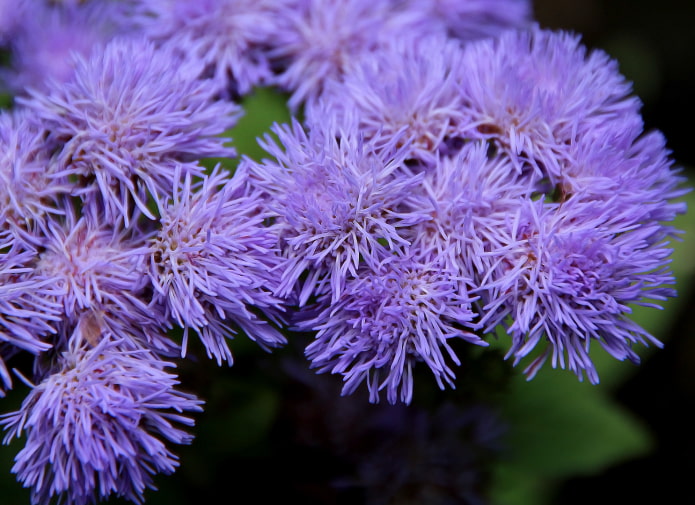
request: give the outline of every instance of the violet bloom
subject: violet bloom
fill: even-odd
[[[88,55],[95,46],[101,45],[120,33],[128,31],[126,22],[127,16],[126,2],[108,1],[76,2],[64,2],[60,5],[44,0],[18,0],[13,7],[14,25],[9,41],[11,68],[3,73],[7,86],[16,93],[24,93],[28,88],[45,89],[47,80],[51,79],[61,82],[69,80],[74,72],[73,54]]]
[[[327,80],[323,93],[316,103],[307,109],[307,122],[321,129],[321,124],[331,117],[345,127],[354,124],[366,138],[377,145],[388,145],[395,136],[400,136],[400,143],[409,145],[409,158],[428,165],[434,164],[438,156],[449,153],[451,145],[460,142],[465,118],[459,82],[467,76],[459,72],[463,51],[459,43],[440,36],[423,38],[404,37],[355,64],[341,80]]]
[[[422,17],[422,23],[441,24],[444,30],[452,36],[465,41],[498,36],[506,30],[522,28],[528,25],[531,19],[531,0],[393,0],[404,9]]]
[[[552,32],[535,27],[528,31],[509,31],[495,39],[482,40],[466,45],[462,71],[466,77],[462,82],[461,90],[466,106],[464,111],[469,119],[467,137],[494,140],[511,158],[517,165],[530,164],[542,179],[561,159],[566,158],[569,147],[581,139],[600,139],[613,130],[639,131],[642,125],[638,99],[630,97],[631,86],[618,71],[618,64],[602,51],[590,51],[580,44],[579,37],[563,32]]]
[[[155,48],[153,43],[140,39],[114,39],[105,47],[96,49],[88,59],[77,58],[74,78],[65,83],[52,82],[45,94],[35,91],[23,103],[45,123],[56,151],[55,158],[59,174],[80,179],[74,190],[87,207],[103,210],[105,220],[110,223],[124,217],[127,226],[135,204],[138,210],[150,218],[154,217],[148,207],[149,198],[158,199],[171,193],[181,162],[188,162],[202,157],[231,156],[235,150],[224,146],[226,139],[219,136],[235,123],[240,108],[231,103],[211,100],[211,89],[207,83],[179,68],[178,60],[170,47]],[[202,168],[190,163],[183,166],[196,174],[202,173]]]
[[[33,505],[46,505],[56,498],[58,502],[73,505],[86,505],[113,495],[121,496],[136,503],[142,503],[145,488],[154,488],[153,475],[159,473],[172,474],[179,462],[165,442],[188,445],[193,437],[176,425],[192,426],[194,421],[183,413],[201,411],[201,402],[192,395],[176,391],[177,377],[165,370],[173,364],[160,361],[155,355],[143,350],[134,350],[121,346],[122,342],[104,339],[94,348],[74,345],[60,357],[55,371],[32,389],[19,410],[2,416],[0,422],[6,430],[5,443],[24,434],[26,438],[26,445],[17,455],[12,470],[25,487],[32,488],[31,500]]]
[[[391,403],[411,401],[413,390],[412,370],[416,363],[423,362],[430,368],[439,386],[453,385],[454,373],[447,362],[461,365],[448,340],[456,338],[478,345],[488,345],[469,330],[476,328],[471,303],[474,299],[468,295],[466,280],[437,257],[431,258],[409,255],[402,257],[391,255],[373,268],[362,267],[356,276],[347,281],[339,299],[328,304],[324,296],[314,314],[298,323],[298,329],[317,331],[315,340],[307,346],[306,354],[318,371],[344,375],[343,394],[350,394],[363,382],[367,383],[371,402],[378,402],[380,391],[385,389],[387,400]]]
[[[361,58],[377,52],[403,34],[418,29],[411,25],[409,17],[401,14],[391,4],[391,0],[295,0],[279,13],[286,27],[278,36],[269,54],[280,71],[272,83],[293,92],[288,104],[295,111],[303,102],[311,102],[320,95],[326,80],[342,77],[350,67]]]
[[[661,223],[640,221],[641,215],[623,207],[617,196],[604,202],[572,200],[559,204],[549,204],[542,201],[526,201],[498,232],[500,239],[504,234],[506,243],[487,255],[488,266],[480,290],[485,304],[483,322],[488,332],[500,324],[504,325],[513,341],[508,356],[514,356],[516,363],[537,348],[539,353],[525,371],[531,378],[550,355],[553,367],[569,368],[581,379],[585,373],[593,384],[599,380],[589,353],[592,343],[599,344],[616,359],[640,362],[632,347],[634,343],[662,345],[654,337],[628,318],[631,311],[630,305],[659,306],[653,303],[675,295],[674,290],[665,286],[673,284],[674,280],[667,266],[670,252],[663,241],[654,241],[664,236]]]
[[[479,280],[485,272],[485,253],[499,246],[501,239],[498,235],[498,229],[503,226],[509,214],[516,212],[522,200],[531,194],[532,190],[523,174],[516,170],[507,157],[497,154],[491,155],[489,145],[483,141],[465,143],[459,152],[453,156],[440,158],[432,168],[426,172],[422,185],[422,195],[414,205],[417,211],[430,215],[430,219],[417,224],[405,231],[404,236],[413,243],[411,247],[424,251],[434,251],[443,256],[449,265],[471,279]]]
[[[6,388],[12,388],[12,381],[3,359],[19,350],[27,351],[36,355],[51,348],[51,344],[46,337],[54,333],[60,320],[61,307],[56,298],[60,291],[50,279],[40,278],[32,275],[37,259],[36,251],[27,247],[23,247],[17,242],[11,245],[1,244],[3,251],[0,255],[0,345],[0,383]],[[0,386],[0,396],[3,396],[3,388]]]
[[[46,215],[59,212],[57,202],[61,194],[66,194],[69,190],[66,185],[52,177],[48,151],[45,139],[47,132],[39,122],[34,120],[26,110],[17,109],[13,111],[0,113],[0,238],[9,232],[25,241],[36,243],[40,242],[42,233],[40,229]]]
[[[170,350],[172,344],[160,331],[169,325],[162,313],[146,301],[150,285],[147,275],[147,236],[134,229],[116,229],[105,225],[99,226],[87,217],[76,218],[70,209],[66,209],[65,222],[54,220],[49,221],[44,249],[36,262],[33,273],[36,278],[50,281],[57,291],[55,299],[61,306],[62,320],[59,330],[61,346],[76,333],[94,345],[105,336],[111,335],[119,338],[132,337],[139,341],[141,345],[151,346],[161,351]]]
[[[176,186],[171,201],[161,207],[161,229],[151,241],[149,277],[155,289],[155,299],[166,306],[167,312],[184,330],[183,355],[186,351],[188,330],[192,328],[199,334],[209,356],[214,357],[219,365],[224,359],[231,365],[232,355],[226,342],[240,330],[265,349],[285,343],[285,337],[274,327],[281,322],[282,301],[272,294],[279,282],[280,258],[276,231],[264,222],[273,216],[265,207],[261,192],[250,189],[243,167],[232,177],[217,169],[197,183],[192,183],[190,175]]]
[[[270,194],[269,207],[276,213],[282,247],[286,260],[277,294],[286,298],[294,293],[298,294],[299,305],[304,305],[309,298],[328,289],[336,301],[347,278],[356,274],[361,262],[378,263],[383,256],[408,244],[400,235],[398,230],[428,218],[410,211],[408,203],[422,177],[408,175],[402,166],[408,151],[385,148],[375,152],[373,147],[350,132],[342,132],[334,126],[326,125],[324,130],[313,130],[308,133],[295,121],[291,127],[287,125],[273,127],[281,146],[267,136],[262,146],[277,159],[260,163],[244,160],[253,180]]]
[[[143,2],[143,11],[138,19],[143,26],[143,32],[155,42],[166,41],[176,47],[185,61],[193,61],[202,67],[204,77],[209,77],[220,95],[234,98],[237,94],[246,94],[255,86],[266,83],[272,74],[266,51],[281,28],[282,19],[278,13],[280,8],[286,7],[290,0],[205,0],[192,2],[187,0],[156,0]]]

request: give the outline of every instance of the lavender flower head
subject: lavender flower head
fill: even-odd
[[[416,13],[423,18],[423,22],[440,23],[448,34],[465,41],[498,36],[506,30],[522,28],[529,24],[531,19],[531,2],[527,0],[401,0],[404,9]]]
[[[389,403],[403,402],[410,403],[413,392],[412,370],[417,362],[425,362],[431,369],[439,386],[453,385],[454,374],[447,362],[460,363],[448,341],[456,337],[477,345],[488,345],[469,330],[477,328],[471,306],[474,299],[468,295],[466,280],[450,269],[441,258],[411,255],[404,256],[389,256],[373,269],[363,266],[355,277],[348,280],[339,299],[328,304],[324,297],[315,313],[298,324],[298,329],[317,330],[315,340],[306,347],[306,354],[318,371],[342,374],[344,378],[343,394],[351,394],[363,381],[367,383],[371,402],[378,402],[380,390],[385,390]]]
[[[232,356],[226,341],[241,330],[250,338],[266,349],[285,343],[285,337],[274,327],[281,322],[282,301],[272,294],[278,283],[280,261],[276,231],[264,223],[272,215],[264,206],[262,195],[256,190],[249,189],[246,174],[240,168],[232,178],[217,168],[212,174],[193,184],[189,175],[175,188],[172,201],[161,207],[161,229],[151,241],[149,277],[155,289],[155,301],[165,304],[167,313],[184,329],[183,356],[186,351],[188,330],[193,329],[198,333],[208,353],[220,364],[224,359],[231,365]]]
[[[659,341],[628,318],[632,305],[659,307],[649,300],[660,301],[676,294],[669,286],[674,280],[667,266],[667,259],[671,251],[662,240],[662,225],[657,222],[641,222],[639,214],[623,208],[617,200],[583,202],[579,199],[557,204],[548,204],[541,201],[526,201],[498,232],[506,243],[487,255],[487,273],[481,284],[485,313],[482,322],[489,332],[502,323],[513,340],[507,356],[514,356],[516,363],[537,347],[540,353],[525,370],[531,378],[551,354],[553,367],[569,368],[581,379],[585,372],[592,383],[598,383],[598,376],[589,354],[592,342],[598,343],[616,359],[639,362],[639,357],[632,348],[633,343],[661,345]]]
[[[365,138],[378,146],[389,145],[397,135],[401,143],[409,145],[409,158],[428,165],[434,164],[439,155],[448,153],[448,144],[459,141],[465,118],[459,81],[466,77],[459,72],[463,50],[458,42],[439,35],[425,38],[402,37],[386,47],[360,60],[339,80],[328,80],[320,98],[307,109],[307,122],[319,129],[323,123],[333,120],[345,128],[356,126]]]
[[[287,5],[290,0],[207,0],[194,2],[183,0],[157,0],[144,2],[144,10],[138,18],[143,27],[143,32],[152,40],[174,45],[179,49],[184,60],[200,64],[206,77],[210,78],[221,96],[233,97],[239,94],[247,94],[253,87],[267,82],[273,73],[266,51],[283,26],[279,10]]]
[[[287,104],[295,111],[302,103],[311,102],[319,96],[327,79],[338,79],[346,74],[350,67],[361,58],[378,51],[403,34],[418,29],[410,24],[409,16],[399,13],[391,4],[391,0],[296,0],[278,14],[284,19],[286,28],[279,34],[269,54],[280,71],[272,83],[293,93]]]
[[[0,114],[0,238],[9,232],[27,242],[40,243],[41,229],[46,215],[58,212],[57,202],[61,194],[68,192],[67,187],[51,177],[51,169],[49,161],[49,153],[45,142],[46,130],[24,110],[18,109]]]
[[[11,69],[3,72],[2,76],[7,87],[17,93],[24,93],[28,88],[45,89],[47,80],[51,79],[61,82],[69,81],[74,71],[73,54],[88,55],[94,46],[98,46],[106,42],[119,33],[127,32],[126,23],[127,15],[126,2],[103,1],[95,2],[70,2],[60,6],[46,0],[19,0],[14,4],[12,37],[8,38],[11,52]]]
[[[517,165],[530,164],[541,178],[547,176],[546,170],[552,170],[559,160],[568,157],[567,148],[582,138],[597,140],[613,130],[639,130],[642,126],[638,100],[630,96],[631,86],[618,71],[618,64],[601,51],[587,51],[578,37],[568,33],[543,30],[536,26],[527,31],[510,31],[495,39],[483,40],[467,45],[461,72],[466,76],[461,89],[466,105],[464,110],[469,123],[466,133],[468,137],[493,140]]]
[[[292,126],[275,126],[281,147],[268,136],[262,146],[277,159],[258,163],[244,160],[254,181],[270,194],[269,207],[276,213],[281,243],[287,262],[283,269],[278,294],[284,298],[296,292],[300,306],[304,305],[309,297],[329,289],[336,301],[348,276],[356,274],[361,262],[378,263],[383,255],[408,244],[399,234],[399,229],[427,218],[409,211],[408,201],[422,177],[407,174],[402,168],[407,150],[391,148],[377,150],[351,132],[342,132],[334,125],[327,125],[325,130],[306,131],[295,121]],[[306,273],[306,279],[299,280]]]
[[[165,370],[173,364],[163,362],[147,351],[130,349],[119,341],[105,339],[92,349],[76,343],[60,357],[56,371],[33,388],[18,411],[3,415],[0,421],[7,432],[4,443],[26,434],[26,446],[18,453],[12,470],[25,487],[32,487],[32,504],[46,504],[56,497],[59,503],[86,505],[115,494],[141,504],[145,488],[154,488],[152,478],[155,473],[172,473],[178,465],[177,458],[164,443],[188,444],[193,438],[176,425],[192,426],[194,421],[182,413],[201,411],[201,402],[192,395],[176,391],[177,377]]]
[[[158,47],[142,38],[122,38],[94,51],[88,59],[77,57],[74,78],[65,83],[53,81],[45,94],[33,90],[30,99],[20,100],[45,123],[56,152],[55,158],[59,174],[78,178],[80,184],[73,189],[87,207],[102,209],[108,223],[124,217],[127,226],[134,206],[150,219],[154,217],[147,205],[150,197],[156,200],[171,193],[181,163],[207,157],[235,155],[233,149],[224,146],[226,139],[219,136],[236,122],[239,110],[233,103],[212,100],[212,91],[207,83],[179,68],[179,62],[171,47]],[[190,163],[183,165],[197,175],[202,170],[196,165]]]

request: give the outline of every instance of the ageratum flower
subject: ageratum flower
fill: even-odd
[[[88,59],[77,57],[74,78],[65,83],[52,82],[45,94],[33,90],[30,98],[21,101],[45,123],[56,151],[55,158],[59,174],[80,179],[73,192],[82,198],[85,206],[102,210],[107,223],[124,217],[127,226],[133,211],[133,203],[145,216],[154,217],[148,207],[149,197],[157,199],[172,192],[181,163],[204,157],[231,156],[234,150],[224,146],[225,138],[219,136],[235,123],[240,108],[230,102],[210,100],[212,91],[208,83],[185,71],[188,67],[182,67],[170,46],[155,48],[154,43],[138,38],[121,38],[95,50]],[[197,174],[203,170],[198,166],[188,162],[184,167]]]
[[[465,144],[458,153],[450,157],[443,157],[426,173],[422,185],[421,196],[414,205],[416,211],[430,215],[430,219],[417,224],[405,230],[404,237],[411,241],[412,247],[424,251],[435,251],[446,259],[449,266],[468,278],[479,280],[485,271],[484,257],[486,252],[499,246],[498,228],[503,225],[509,214],[516,212],[522,200],[532,193],[533,188],[529,187],[527,178],[515,169],[507,157],[490,153],[489,145],[484,141],[473,141]]]
[[[644,215],[622,206],[619,195],[604,201],[585,201],[574,199],[558,204],[527,200],[497,233],[506,243],[487,255],[488,266],[480,290],[484,304],[483,322],[487,331],[491,331],[499,324],[504,325],[513,342],[507,356],[514,356],[515,364],[538,347],[537,356],[525,371],[531,378],[551,354],[553,367],[569,368],[582,380],[584,372],[593,384],[599,379],[589,353],[592,343],[601,345],[615,359],[639,362],[639,357],[632,347],[634,343],[661,345],[658,340],[628,318],[632,305],[659,307],[654,302],[676,295],[670,287],[674,280],[668,268],[668,257],[671,251],[661,239],[666,234],[661,223],[640,220]]]
[[[0,237],[10,233],[28,242],[37,243],[41,241],[41,227],[46,215],[58,212],[57,201],[60,195],[69,192],[67,185],[52,177],[47,146],[45,142],[46,130],[23,109],[15,109],[14,111],[0,113]]]
[[[0,74],[8,87],[16,93],[24,93],[28,88],[45,89],[48,78],[63,82],[72,76],[74,69],[72,54],[88,55],[94,47],[102,44],[120,33],[129,31],[126,24],[127,7],[126,2],[111,1],[89,2],[64,2],[60,5],[48,0],[15,0],[11,17],[14,21],[9,42],[11,67]]]
[[[246,94],[254,87],[267,81],[272,73],[266,50],[282,28],[282,17],[278,14],[281,7],[285,7],[290,0],[208,0],[192,2],[185,0],[154,0],[143,3],[144,11],[139,19],[145,34],[155,41],[166,41],[178,48],[184,59],[201,65],[205,76],[212,80],[220,95],[234,97],[238,94]]]
[[[458,41],[433,36],[425,38],[402,37],[391,45],[362,59],[340,80],[327,80],[323,94],[314,105],[307,109],[307,122],[317,128],[331,117],[344,127],[355,124],[368,140],[379,146],[390,144],[395,135],[400,135],[401,143],[409,145],[409,158],[433,166],[438,156],[449,153],[451,145],[459,142],[464,119],[460,80],[466,76],[459,73],[463,51]]]
[[[169,324],[162,313],[146,301],[150,284],[147,276],[148,238],[136,229],[123,229],[96,225],[93,218],[83,216],[78,219],[70,209],[66,209],[65,223],[56,219],[49,221],[44,248],[35,264],[33,275],[40,279],[49,280],[58,292],[54,299],[61,306],[62,320],[59,333],[65,339],[70,339],[75,331],[94,344],[109,334],[120,338],[133,337],[162,351],[172,348],[169,340],[161,335],[161,329]]]
[[[288,104],[294,111],[305,102],[311,102],[320,95],[326,80],[341,78],[356,61],[363,57],[377,52],[405,33],[411,32],[418,27],[410,25],[410,19],[394,9],[391,0],[294,0],[278,13],[286,27],[278,35],[269,55],[280,72],[272,83],[293,92]]]
[[[541,178],[547,176],[560,159],[566,158],[568,148],[581,139],[600,139],[609,132],[619,130],[639,131],[642,126],[638,99],[630,96],[631,86],[618,71],[618,64],[603,52],[596,50],[590,52],[580,44],[580,37],[567,33],[542,30],[536,26],[527,31],[508,31],[496,39],[482,40],[466,45],[461,71],[466,77],[462,82],[461,90],[466,106],[464,111],[470,120],[466,137],[491,139],[512,158],[517,165],[530,164]]]
[[[248,159],[244,161],[255,183],[264,188],[270,195],[269,207],[276,213],[283,252],[287,261],[281,272],[282,280],[277,293],[286,298],[296,291],[301,306],[313,295],[329,289],[336,301],[348,276],[356,275],[361,262],[379,263],[384,255],[408,244],[399,234],[399,230],[427,218],[409,211],[409,202],[422,177],[409,175],[402,169],[407,149],[384,148],[377,151],[353,132],[341,130],[334,125],[327,124],[323,130],[312,130],[307,134],[296,120],[292,125],[275,126],[274,130],[281,145],[277,144],[267,135],[262,147],[277,159],[256,163]]]
[[[37,254],[35,250],[17,241],[9,245],[4,243],[0,244],[0,318],[0,382],[7,388],[12,388],[12,381],[4,362],[5,358],[19,350],[24,350],[36,355],[52,347],[45,337],[56,332],[56,326],[60,319],[60,305],[55,301],[59,291],[50,279],[40,278],[32,275],[37,259]],[[0,396],[4,395],[2,388],[0,388]]]
[[[385,389],[387,400],[391,403],[411,401],[413,390],[412,368],[419,362],[424,362],[431,370],[439,386],[452,385],[455,375],[447,362],[461,365],[448,340],[456,338],[478,345],[488,345],[470,330],[476,328],[471,303],[474,299],[468,295],[467,280],[451,269],[438,257],[431,258],[409,254],[405,256],[389,256],[373,268],[363,266],[355,277],[348,280],[338,300],[321,299],[317,308],[298,324],[298,329],[316,331],[315,340],[306,347],[306,354],[318,371],[344,375],[343,394],[350,394],[366,380],[371,402],[379,402],[380,391]]]
[[[531,19],[531,2],[527,0],[400,0],[402,7],[413,15],[422,17],[422,23],[441,24],[446,32],[455,37],[465,41],[498,36],[506,30],[510,29],[521,28],[528,25]]]
[[[122,496],[136,503],[142,503],[145,488],[154,488],[152,477],[158,473],[171,474],[178,465],[177,457],[164,443],[189,444],[193,437],[176,425],[192,426],[194,421],[182,413],[201,411],[201,402],[192,395],[175,390],[177,377],[165,370],[174,364],[164,362],[146,350],[132,350],[119,341],[104,339],[94,348],[76,345],[62,355],[55,371],[32,389],[18,411],[3,415],[0,422],[6,430],[5,443],[26,434],[25,447],[19,451],[12,469],[24,486],[32,488],[32,504],[45,505],[57,498],[58,502],[73,505],[86,505],[113,495]]]
[[[214,357],[220,365],[224,359],[231,365],[232,355],[226,342],[240,330],[266,349],[285,343],[285,338],[273,325],[279,323],[283,302],[272,294],[279,281],[280,258],[276,231],[264,222],[273,215],[265,208],[261,192],[249,188],[246,174],[242,167],[232,177],[218,169],[195,184],[188,175],[175,189],[171,201],[161,208],[161,229],[151,241],[149,276],[154,287],[156,299],[165,305],[168,314],[184,329],[183,354],[186,350],[188,329],[192,327],[199,335],[210,357]]]

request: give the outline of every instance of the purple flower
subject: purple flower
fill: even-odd
[[[546,177],[560,159],[566,158],[569,147],[581,139],[600,139],[611,131],[622,130],[639,131],[642,126],[638,99],[630,97],[631,85],[619,74],[617,62],[601,51],[588,51],[580,42],[579,37],[563,32],[552,32],[535,27],[528,31],[509,31],[495,39],[483,40],[466,45],[463,65],[460,71],[465,75],[461,89],[466,105],[464,112],[468,117],[467,137],[491,139],[519,165],[530,164],[540,177]]]
[[[380,50],[402,35],[417,28],[410,25],[410,19],[393,8],[390,0],[294,0],[280,13],[286,26],[278,36],[269,54],[280,71],[272,83],[293,92],[288,104],[294,111],[304,102],[310,102],[319,96],[326,80],[341,77],[359,59]]]
[[[404,9],[422,17],[424,22],[441,24],[450,35],[466,41],[483,38],[500,36],[505,30],[524,27],[529,24],[531,17],[531,2],[527,0],[396,0]]]
[[[455,376],[447,361],[460,364],[448,339],[459,338],[477,345],[488,345],[476,335],[468,330],[477,328],[471,306],[474,299],[468,295],[467,280],[451,269],[438,257],[431,258],[409,255],[403,257],[391,255],[372,269],[364,265],[356,275],[347,281],[339,299],[328,304],[325,296],[319,302],[319,306],[297,324],[299,329],[317,331],[315,339],[305,350],[317,371],[341,374],[344,378],[343,394],[350,394],[363,382],[367,382],[371,402],[378,402],[380,390],[386,389],[387,400],[391,403],[411,401],[413,390],[412,368],[418,362],[425,362],[430,368],[439,386],[452,385]]]
[[[448,145],[459,141],[464,124],[463,99],[460,90],[460,80],[466,77],[459,72],[463,50],[459,43],[441,36],[424,38],[404,37],[355,64],[340,80],[327,80],[323,93],[316,103],[307,109],[307,122],[318,128],[332,117],[344,128],[353,125],[369,140],[377,145],[389,145],[395,136],[400,136],[400,143],[409,145],[409,158],[433,165],[439,155],[448,153]]]
[[[87,207],[103,209],[105,221],[112,222],[124,217],[127,226],[135,205],[145,216],[154,217],[148,207],[148,198],[158,199],[171,193],[181,162],[189,162],[202,157],[229,156],[234,154],[233,149],[224,146],[225,138],[219,136],[235,123],[239,110],[237,106],[227,102],[211,100],[211,89],[207,83],[179,69],[178,60],[169,46],[156,48],[153,44],[142,39],[116,39],[106,46],[95,50],[89,59],[77,58],[74,79],[64,83],[52,82],[45,94],[33,91],[30,98],[21,101],[45,122],[56,151],[55,158],[59,174],[80,179],[74,190]],[[191,163],[183,165],[194,174],[201,174],[202,168]]]
[[[350,132],[342,132],[334,126],[326,125],[324,130],[311,130],[308,135],[296,121],[291,126],[275,126],[281,147],[268,136],[262,146],[277,159],[257,163],[245,160],[252,179],[270,194],[269,208],[275,212],[284,254],[287,260],[277,294],[286,298],[298,288],[299,304],[304,305],[311,295],[325,291],[326,285],[337,299],[347,277],[356,274],[361,262],[376,263],[386,254],[408,244],[399,234],[399,230],[427,218],[409,211],[408,202],[422,177],[409,175],[403,168],[406,149],[385,148],[375,152],[373,147]]]
[[[47,146],[45,142],[46,130],[23,109],[16,109],[11,112],[0,113],[0,237],[10,233],[25,241],[37,243],[41,241],[41,227],[46,215],[59,212],[57,202],[61,194],[66,194],[69,190],[66,184],[52,177]]]
[[[155,299],[166,306],[167,313],[185,330],[183,348],[185,355],[188,329],[192,328],[198,333],[208,353],[220,363],[225,360],[232,364],[232,356],[226,342],[240,330],[265,348],[275,347],[285,342],[285,337],[273,326],[281,322],[282,301],[272,294],[279,282],[280,258],[276,231],[265,223],[272,215],[265,207],[261,193],[249,188],[247,176],[241,167],[232,178],[218,169],[195,184],[189,175],[175,187],[172,200],[161,207],[161,229],[151,241],[149,277],[155,289]]]
[[[23,93],[28,88],[45,89],[48,79],[64,82],[70,79],[74,71],[73,54],[88,55],[93,48],[128,30],[126,22],[127,14],[126,2],[107,1],[91,2],[61,2],[65,5],[58,5],[47,0],[17,0],[13,15],[14,24],[9,45],[11,52],[11,69],[2,73],[10,89],[18,93]]]
[[[19,350],[24,350],[36,355],[52,347],[45,337],[56,332],[56,326],[60,319],[60,306],[56,301],[59,290],[49,279],[39,278],[31,274],[38,258],[36,251],[15,241],[12,245],[1,244],[0,263],[0,382],[7,388],[12,388],[12,381],[4,362],[5,358]],[[0,388],[0,396],[4,395],[2,388]]]
[[[455,156],[440,158],[430,170],[426,171],[422,186],[422,197],[414,204],[415,210],[430,215],[430,219],[422,222],[405,230],[404,237],[411,241],[412,247],[424,251],[434,251],[444,257],[449,265],[470,279],[480,280],[485,270],[484,254],[499,245],[498,229],[504,225],[508,215],[515,212],[521,203],[532,191],[524,174],[516,170],[507,157],[497,154],[491,155],[489,145],[483,141],[473,141],[465,144]]]
[[[5,443],[26,434],[26,446],[18,453],[12,470],[25,487],[32,487],[32,504],[47,504],[56,496],[60,504],[85,505],[114,494],[138,503],[143,503],[143,493],[146,488],[154,488],[152,478],[155,473],[172,473],[178,465],[177,458],[164,443],[188,444],[193,438],[176,425],[192,426],[193,420],[182,413],[201,411],[201,402],[192,395],[176,391],[177,377],[164,369],[174,365],[161,361],[150,352],[125,348],[120,341],[105,339],[93,348],[75,345],[61,356],[55,372],[33,388],[18,411],[3,415],[0,422],[6,430]]]
[[[61,321],[56,342],[62,347],[77,335],[94,345],[107,336],[122,338],[133,338],[142,345],[152,346],[159,351],[170,351],[173,344],[161,333],[168,323],[163,313],[145,300],[149,297],[150,282],[147,275],[148,237],[136,229],[116,229],[105,225],[99,226],[85,216],[77,219],[70,209],[66,209],[65,222],[53,219],[48,222],[46,238],[31,275],[38,280],[51,283],[55,290],[54,300],[61,306]]]
[[[278,10],[286,7],[290,0],[206,0],[194,2],[183,0],[155,0],[144,2],[144,14],[139,18],[143,26],[144,33],[154,41],[166,41],[179,49],[184,60],[194,62],[202,67],[205,76],[209,76],[222,96],[232,96],[248,93],[252,87],[266,82],[273,73],[266,53],[269,46],[281,28],[282,19]]]
[[[641,221],[641,214],[623,206],[619,195],[602,201],[584,201],[574,199],[558,204],[527,200],[497,233],[503,244],[486,256],[488,267],[480,289],[484,304],[483,325],[490,332],[499,324],[505,326],[513,341],[508,356],[514,356],[516,363],[537,347],[540,353],[525,371],[531,378],[548,356],[552,354],[552,365],[573,370],[581,380],[585,372],[592,383],[598,383],[598,376],[588,352],[594,340],[616,359],[639,362],[639,357],[632,348],[633,343],[661,345],[659,341],[629,319],[630,305],[659,306],[652,302],[674,296],[674,290],[665,286],[675,283],[667,266],[670,250],[661,239],[665,234],[659,222]]]

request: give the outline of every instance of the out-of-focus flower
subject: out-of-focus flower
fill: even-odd
[[[459,338],[477,345],[488,345],[469,330],[477,328],[471,306],[473,298],[468,295],[467,280],[451,269],[441,259],[409,254],[401,257],[392,255],[373,268],[364,267],[347,281],[339,299],[331,302],[319,299],[318,308],[309,311],[298,324],[299,329],[317,331],[315,340],[307,346],[306,354],[319,371],[343,374],[345,382],[343,393],[350,394],[362,383],[366,381],[372,403],[378,401],[380,391],[385,389],[387,400],[391,403],[411,401],[413,390],[412,370],[416,363],[423,362],[429,366],[439,386],[452,385],[455,375],[447,361],[461,364],[449,343],[450,339]]]
[[[146,216],[154,218],[147,204],[150,198],[157,200],[171,193],[182,165],[194,174],[202,173],[202,168],[190,162],[203,157],[234,156],[234,150],[223,145],[227,139],[219,135],[235,124],[240,109],[230,102],[213,101],[210,85],[180,68],[172,47],[155,47],[153,43],[140,38],[119,38],[93,52],[89,58],[77,57],[74,78],[64,83],[52,81],[45,94],[34,90],[30,97],[20,101],[44,122],[54,149],[57,174],[78,179],[73,191],[81,197],[84,206],[103,211],[104,221],[115,222],[123,217],[127,226],[135,207]]]
[[[574,199],[558,204],[527,200],[497,233],[502,245],[485,256],[488,266],[481,287],[486,332],[502,323],[513,340],[507,356],[514,356],[516,362],[538,347],[541,353],[525,371],[531,378],[550,354],[553,366],[572,369],[581,379],[585,372],[592,383],[598,382],[598,376],[589,354],[592,342],[599,344],[616,359],[639,362],[639,357],[631,346],[636,343],[661,345],[659,341],[628,318],[632,305],[659,307],[654,302],[676,295],[671,286],[674,280],[667,266],[670,250],[661,240],[664,234],[658,222],[640,221],[641,215],[623,207],[618,197],[603,201],[584,201]]]
[[[13,26],[8,37],[11,67],[0,74],[6,86],[15,93],[24,94],[28,88],[45,89],[48,79],[64,82],[70,79],[74,71],[73,54],[88,55],[95,46],[100,46],[118,34],[132,31],[128,22],[128,2],[106,0],[86,2],[63,2],[58,4],[44,0],[17,0],[13,5],[11,17]],[[0,27],[0,41],[2,38],[2,27]],[[0,6],[0,16],[4,15]]]
[[[177,47],[183,59],[202,66],[202,77],[210,78],[221,96],[231,98],[248,93],[252,87],[266,83],[273,73],[266,52],[282,28],[282,17],[279,13],[291,0],[205,0],[192,2],[188,0],[155,0],[142,3],[143,10],[138,18],[145,34],[154,41],[167,43]]]
[[[417,30],[418,26],[410,25],[410,18],[394,9],[391,0],[293,0],[280,14],[286,27],[279,34],[268,54],[279,71],[272,83],[290,91],[292,95],[288,102],[291,109],[297,110],[302,103],[314,101],[320,94],[327,79],[340,79],[350,67],[364,57],[379,51],[404,34]]]
[[[356,274],[361,262],[378,264],[384,255],[407,244],[399,234],[399,229],[428,218],[409,211],[408,201],[421,180],[421,175],[412,176],[402,169],[407,149],[397,149],[392,145],[377,151],[353,132],[341,130],[334,125],[306,132],[297,121],[291,126],[275,126],[274,131],[279,138],[280,146],[267,136],[262,146],[276,158],[259,163],[244,160],[253,181],[270,194],[269,208],[275,212],[284,254],[287,258],[278,292],[279,296],[289,296],[299,287],[299,304],[304,305],[309,298],[328,289],[336,301],[347,277]]]
[[[276,230],[265,223],[273,214],[265,207],[261,192],[249,188],[245,171],[241,167],[232,177],[217,169],[197,183],[193,183],[189,174],[174,190],[172,200],[161,207],[161,228],[151,241],[149,277],[155,289],[155,299],[166,306],[167,313],[185,330],[183,349],[185,355],[188,329],[192,327],[199,335],[209,356],[232,363],[232,355],[225,340],[234,336],[239,329],[264,348],[275,347],[285,342],[285,337],[273,326],[281,322],[282,300],[272,295],[279,282],[281,261]]]
[[[194,421],[183,413],[200,411],[202,402],[192,395],[176,391],[177,377],[165,370],[173,364],[160,361],[154,354],[141,349],[135,351],[120,341],[104,339],[93,349],[74,341],[69,351],[63,353],[54,372],[33,388],[18,411],[3,415],[0,421],[7,432],[4,443],[26,434],[26,446],[19,451],[12,470],[25,487],[32,487],[32,504],[43,505],[57,497],[59,502],[74,505],[86,505],[113,495],[122,496],[136,503],[142,503],[144,489],[153,487],[153,474],[172,473],[178,465],[177,458],[164,443],[188,444],[193,438],[176,425],[192,426]]]
[[[531,0],[392,0],[412,16],[418,16],[422,18],[422,23],[441,24],[445,32],[452,36],[465,41],[498,36],[506,30],[527,27],[531,21]]]
[[[451,145],[460,142],[464,118],[460,80],[466,76],[459,72],[463,50],[458,42],[439,36],[422,38],[404,36],[390,45],[360,60],[339,80],[327,80],[321,97],[307,109],[307,123],[316,128],[334,119],[340,126],[358,128],[365,138],[378,146],[391,144],[394,137],[399,137],[401,143],[409,146],[409,158],[430,165],[434,164],[438,156],[449,154]]]

